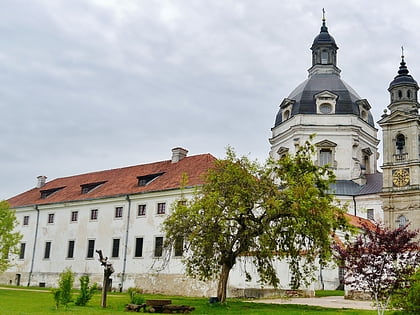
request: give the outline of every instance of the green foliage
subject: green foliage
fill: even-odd
[[[97,289],[97,285],[96,283],[89,287],[89,282],[90,280],[88,275],[84,275],[79,278],[80,283],[80,293],[78,297],[76,299],[75,304],[79,306],[84,306],[90,301],[94,294]]]
[[[345,291],[343,290],[316,290],[315,292],[315,296],[318,297],[339,296],[345,296]]]
[[[129,294],[130,299],[130,303],[133,304],[141,305],[142,304],[145,302],[145,298],[141,295],[143,292],[143,290],[138,288],[129,288],[127,291],[128,296]]]
[[[406,282],[406,286],[394,293],[391,297],[391,304],[393,308],[403,309],[406,313],[411,314],[420,314],[420,269],[417,269],[416,273],[409,277]]]
[[[56,309],[58,309],[60,304],[61,296],[61,290],[59,289],[53,289],[52,292],[55,304]]]
[[[57,308],[61,305],[65,306],[66,309],[68,305],[72,300],[72,296],[71,292],[73,285],[74,280],[74,276],[70,268],[66,268],[60,275],[59,277],[58,288],[52,291],[53,294],[56,307]]]
[[[333,197],[327,192],[334,179],[333,173],[326,167],[319,167],[314,165],[311,158],[314,149],[308,141],[294,156],[288,155],[278,161],[269,161],[262,165],[245,157],[237,157],[232,149],[228,147],[226,159],[215,161],[214,167],[207,172],[205,179],[205,184],[197,189],[190,201],[174,203],[172,213],[164,222],[163,229],[166,235],[165,246],[169,249],[173,248],[178,239],[184,239],[185,254],[184,259],[187,274],[201,280],[205,280],[218,278],[219,283],[217,296],[222,303],[226,297],[226,285],[230,271],[239,257],[249,257],[255,264],[262,283],[268,283],[276,287],[280,284],[273,264],[276,259],[288,259],[293,274],[292,285],[297,288],[315,270],[314,263],[318,258],[323,265],[331,258],[331,232],[339,228],[346,229],[347,225],[344,215],[345,211],[334,205]],[[246,272],[246,278],[250,279],[250,274]],[[181,200],[185,201],[184,195]]]
[[[10,210],[8,202],[3,200],[4,201],[0,201],[0,273],[3,273],[11,264],[9,254],[17,254],[19,250],[18,246],[17,246],[23,235],[13,231],[17,224],[16,216],[14,211]]]

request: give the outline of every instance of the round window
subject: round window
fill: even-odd
[[[323,114],[328,114],[332,112],[332,108],[331,104],[325,103],[324,103],[319,106],[320,113],[321,112]]]

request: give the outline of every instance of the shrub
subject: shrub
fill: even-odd
[[[56,308],[58,308],[60,304],[65,306],[66,308],[68,304],[68,303],[72,302],[72,297],[71,292],[73,285],[74,280],[74,276],[70,268],[66,268],[59,276],[58,289],[56,289],[52,291],[54,298]]]
[[[139,288],[129,288],[127,291],[128,294],[130,298],[130,303],[140,305],[144,303],[145,301],[144,297],[140,296],[143,292],[143,290]]]
[[[408,279],[406,288],[401,289],[394,294],[391,298],[391,302],[393,307],[402,309],[406,312],[410,314],[420,314],[420,268]]]
[[[80,293],[75,302],[76,305],[80,306],[84,306],[87,304],[94,294],[97,288],[97,284],[96,283],[89,287],[89,280],[90,280],[88,275],[84,275],[79,278],[80,283]]]

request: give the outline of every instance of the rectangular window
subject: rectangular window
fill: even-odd
[[[93,239],[89,240],[88,241],[87,258],[93,258],[94,256],[95,240],[91,240]]]
[[[21,243],[20,246],[19,259],[24,259],[26,246],[26,243]]]
[[[29,215],[25,216],[24,215],[23,221],[23,225],[28,225],[29,223]]]
[[[124,207],[116,207],[115,210],[115,218],[122,218],[123,208]]]
[[[155,240],[155,245],[154,256],[157,257],[162,257],[163,253],[163,237],[156,237]]]
[[[115,257],[119,257],[119,251],[120,243],[120,239],[113,239],[112,253],[112,257],[117,258]]]
[[[166,203],[158,203],[157,206],[157,214],[165,214]]]
[[[176,256],[178,257],[183,255],[183,239],[181,238],[177,238],[174,245],[174,256]]]
[[[136,238],[136,242],[135,246],[136,244],[135,251],[135,257],[142,257],[143,245],[143,238]]]
[[[92,209],[90,215],[90,220],[97,220],[98,218],[98,209]]]
[[[71,221],[73,222],[77,222],[78,220],[78,211],[72,211],[71,214]]]
[[[51,246],[51,242],[49,241],[48,240],[45,244],[44,257],[44,259],[49,259],[50,257]]]
[[[49,215],[48,213],[48,223],[50,224],[54,223],[54,213],[50,213]]]
[[[332,163],[332,151],[329,149],[321,149],[320,152],[320,166],[323,166],[329,164],[331,167]]]
[[[140,204],[142,205],[138,205],[138,216],[145,216],[146,214],[146,204]]]
[[[367,219],[372,220],[374,220],[374,209],[367,209]]]
[[[74,250],[75,242],[74,240],[70,240],[68,243],[68,249],[67,258],[74,258]]]

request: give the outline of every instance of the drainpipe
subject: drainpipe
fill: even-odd
[[[33,271],[35,256],[37,240],[37,237],[39,225],[39,210],[38,205],[35,205],[34,207],[37,212],[36,226],[35,229],[34,242],[32,256],[31,261],[31,265],[27,285],[29,288],[30,284]]]
[[[127,243],[128,245],[129,227],[130,222],[131,206],[131,200],[128,194],[126,197],[127,203],[128,201],[128,206],[127,221],[125,235],[125,242],[123,260],[123,269],[121,277],[120,291],[122,291],[125,278],[126,267],[127,261],[127,252],[128,248]]]
[[[352,197],[353,198],[354,210],[354,216],[357,216],[357,206],[355,196],[354,194]]]

